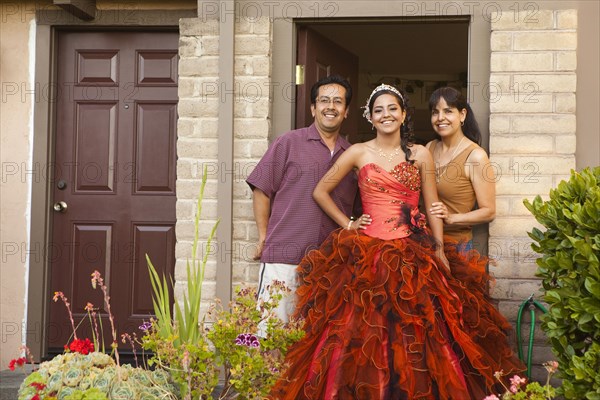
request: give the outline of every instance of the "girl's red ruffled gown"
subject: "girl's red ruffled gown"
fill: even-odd
[[[286,357],[290,366],[272,391],[272,399],[359,399],[363,400],[390,399],[480,399],[493,392],[495,371],[519,372],[525,369],[508,344],[506,333],[511,326],[491,304],[487,295],[488,276],[485,272],[485,260],[474,256],[466,257],[456,253],[450,255],[451,275],[435,256],[435,243],[424,225],[424,216],[418,212],[420,177],[418,168],[404,161],[389,172],[373,164],[367,164],[359,172],[359,183],[364,212],[371,215],[373,222],[366,231],[340,229],[332,233],[319,249],[309,253],[298,267],[302,284],[298,290],[298,307],[296,316],[305,318],[306,336],[292,347]]]

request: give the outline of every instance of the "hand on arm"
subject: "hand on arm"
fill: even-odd
[[[457,214],[450,213],[444,203],[438,201],[433,203],[431,209],[432,214],[443,221],[445,225],[468,226],[490,222],[495,218],[495,183],[496,179],[488,157],[483,149],[477,149],[472,152],[467,161],[467,165],[472,167],[469,171],[469,178],[475,192],[478,208],[467,213]]]
[[[253,259],[256,260],[260,260],[267,232],[267,228],[270,215],[270,198],[261,190],[257,188],[253,188],[253,210],[259,236],[259,240],[257,246]]]

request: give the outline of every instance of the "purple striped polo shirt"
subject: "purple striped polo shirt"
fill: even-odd
[[[274,263],[299,264],[304,255],[311,249],[318,248],[331,232],[339,226],[323,212],[312,196],[315,186],[337,159],[351,144],[343,138],[338,136],[333,155],[322,140],[314,124],[308,127],[290,131],[277,138],[270,146],[263,157],[249,176],[246,181],[252,189],[257,188],[264,192],[271,200],[271,213],[268,223],[267,234],[261,258],[261,262]],[[357,193],[357,182],[356,173],[350,172],[331,193],[334,202],[346,215],[351,216]]]

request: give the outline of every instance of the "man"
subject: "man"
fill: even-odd
[[[296,268],[305,254],[311,249],[317,248],[338,225],[326,215],[312,198],[312,193],[316,185],[350,143],[340,136],[341,125],[348,115],[348,108],[352,95],[352,89],[348,81],[338,76],[329,76],[318,81],[311,89],[311,112],[315,122],[310,126],[285,133],[274,141],[247,180],[253,192],[253,206],[259,237],[255,259],[261,259],[258,294],[261,299],[268,299],[267,286],[274,280],[283,281],[293,292],[282,299],[276,313],[282,320],[287,321],[295,306]],[[354,203],[357,196],[357,180],[355,174],[348,174],[331,194],[335,202],[348,216],[352,215]]]

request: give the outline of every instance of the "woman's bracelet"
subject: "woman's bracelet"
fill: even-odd
[[[351,216],[346,228],[346,230],[350,230],[351,228],[352,223],[356,220],[355,219],[353,216]]]

